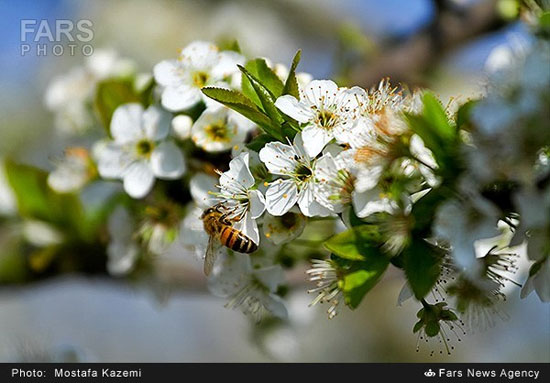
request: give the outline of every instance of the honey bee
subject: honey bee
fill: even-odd
[[[242,253],[251,253],[257,250],[258,247],[256,243],[242,232],[233,227],[233,222],[229,217],[229,213],[225,207],[221,204],[217,204],[212,207],[205,210],[201,216],[205,230],[209,236],[209,239],[204,262],[204,271],[205,275],[209,275],[213,268],[219,249],[222,245],[234,251]]]

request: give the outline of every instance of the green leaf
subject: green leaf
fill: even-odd
[[[299,88],[298,83],[296,77],[296,70],[300,60],[301,56],[301,50],[298,50],[293,59],[289,72],[289,74],[286,80],[282,94],[285,95],[291,95],[298,99],[299,99]]]
[[[333,254],[332,258],[339,266],[344,274],[339,284],[344,296],[345,302],[350,308],[355,309],[360,303],[365,295],[378,283],[389,264],[389,259],[379,249],[371,248],[368,253],[363,253],[363,261],[351,261],[339,258]]]
[[[426,92],[423,97],[423,103],[424,107],[423,111],[423,115],[425,119],[431,126],[435,133],[439,135],[443,140],[448,141],[454,139],[456,134],[456,130],[454,126],[452,126],[440,101],[430,92]]]
[[[253,75],[249,72],[242,66],[238,66],[241,71],[244,75],[249,81],[257,95],[261,103],[263,109],[275,125],[280,126],[284,120],[275,105],[275,96]],[[275,137],[283,137],[280,133]]]
[[[31,166],[20,164],[7,160],[5,163],[5,167],[7,179],[15,194],[19,213],[22,217],[44,221],[49,223],[66,232],[69,232],[79,236],[84,236],[87,232],[86,227],[87,223],[84,217],[83,209],[79,198],[74,194],[59,194],[49,188],[47,184],[47,178],[48,174],[42,170]]]
[[[277,75],[267,64],[264,59],[256,59],[257,77],[260,81],[273,95],[276,98],[281,96],[284,88],[284,84]]]
[[[279,128],[273,124],[270,118],[266,114],[259,110],[255,104],[248,98],[241,93],[233,90],[215,87],[206,87],[201,89],[205,95],[223,104],[241,114],[257,124],[267,133],[280,140]]]
[[[411,214],[414,218],[413,236],[425,238],[431,235],[431,229],[437,210],[441,204],[445,202],[447,199],[452,197],[452,189],[448,190],[441,187],[430,191],[413,205]]]
[[[545,11],[543,12],[542,12],[539,18],[539,26],[544,29],[550,29],[550,11]]]
[[[427,148],[431,150],[439,167],[437,173],[440,175],[449,175],[458,174],[458,168],[460,161],[457,161],[460,141],[458,137],[456,126],[450,122],[443,107],[437,98],[432,94],[428,92],[423,97],[424,108],[420,115],[410,114],[405,114],[408,124],[413,132],[421,137]]]
[[[422,319],[417,322],[416,323],[413,328],[413,333],[414,333],[418,332],[423,326],[424,322]]]
[[[345,232],[337,234],[324,243],[325,247],[333,253],[332,258],[345,272],[342,282],[341,288],[344,294],[346,304],[352,308],[356,308],[363,298],[365,294],[373,288],[380,279],[389,264],[390,260],[382,251],[380,245],[381,238],[376,225],[361,225],[353,228]]]
[[[300,130],[297,126],[290,121],[286,121],[282,124],[281,128],[282,130],[282,134],[284,138],[290,140],[291,142],[293,141],[295,136]]]
[[[367,261],[361,262],[360,270],[354,272],[346,275],[343,280],[343,285],[342,289],[345,299],[346,304],[351,308],[354,309],[359,305],[363,298],[378,282],[385,271],[389,263],[389,259],[380,252],[377,253],[373,252],[368,257]]]
[[[458,319],[457,315],[453,312],[449,310],[443,310],[440,315],[440,318],[443,320],[450,321],[454,321],[458,320]]]
[[[424,298],[430,291],[435,284],[440,274],[440,267],[443,255],[439,249],[423,240],[417,239],[412,242],[404,251],[404,267],[406,276],[410,286],[418,300]]]
[[[217,45],[220,51],[232,51],[238,53],[242,53],[240,46],[237,40],[235,39],[224,39],[220,41],[217,41]]]
[[[146,92],[141,96],[135,89],[133,82],[127,79],[110,79],[101,82],[98,84],[94,100],[94,108],[98,116],[106,131],[110,134],[110,124],[112,116],[116,108],[125,103],[138,102],[144,101],[144,98],[148,98],[148,93]]]
[[[284,84],[283,83],[273,70],[269,67],[264,59],[259,58],[259,59],[250,60],[245,66],[246,70],[256,78],[275,98],[281,96],[284,88]],[[243,84],[248,80],[243,77]],[[244,94],[244,88],[243,91]]]
[[[437,335],[440,331],[440,326],[438,322],[439,321],[431,321],[426,324],[425,329],[426,334],[428,337],[432,337],[437,336]]]
[[[2,247],[2,252],[0,258],[0,284],[17,283],[24,282],[28,277],[28,272],[26,260],[23,250],[23,244],[21,239],[19,236],[9,235],[4,235],[0,243]]]
[[[441,165],[442,160],[446,155],[443,142],[439,136],[434,132],[430,125],[425,119],[422,115],[406,114],[406,118],[409,126],[413,132],[420,136],[424,143],[426,147],[432,151],[438,164]]]
[[[375,225],[363,225],[361,226],[357,226],[344,232],[335,235],[325,242],[324,245],[327,249],[339,257],[350,260],[356,260],[360,261],[365,260],[365,255],[366,255],[373,251],[378,251],[381,238],[378,229]]]
[[[257,107],[262,107],[262,103],[250,81],[247,76],[242,75],[241,78],[241,88],[243,95],[250,99]],[[256,60],[250,60],[245,64],[245,68],[251,73],[257,76],[258,75],[257,64]]]
[[[29,266],[33,272],[38,273],[44,272],[45,268],[46,270],[59,254],[60,247],[55,245],[37,249],[32,252],[28,257]]]
[[[264,147],[266,143],[274,141],[273,137],[267,134],[263,133],[255,137],[250,143],[246,144],[246,147],[251,150],[258,152]]]

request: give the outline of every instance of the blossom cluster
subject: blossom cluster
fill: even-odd
[[[46,270],[49,260],[73,251],[72,244],[100,243],[105,253],[105,271],[118,278],[151,268],[159,272],[162,263],[178,261],[193,269],[205,258],[210,292],[228,299],[227,307],[238,308],[258,320],[269,315],[286,319],[285,293],[292,284],[284,270],[310,262],[313,266],[305,273],[314,284],[312,304],[329,303],[328,318],[335,317],[343,304],[354,310],[367,292],[380,281],[389,266],[403,269],[407,280],[398,298],[399,305],[412,296],[422,304],[414,330],[422,338],[438,338],[449,353],[446,331],[492,325],[508,284],[518,285],[514,278],[518,258],[513,247],[528,241],[527,257],[534,262],[521,296],[536,290],[542,301],[550,300],[550,136],[543,122],[548,116],[550,73],[540,70],[550,63],[548,42],[529,49],[492,75],[486,98],[461,105],[457,112],[447,108],[428,90],[412,90],[384,79],[373,88],[343,87],[330,80],[313,79],[309,73],[296,73],[299,52],[289,68],[262,58],[247,60],[236,45],[224,50],[210,42],[196,41],[184,47],[176,58],[157,63],[151,73],[137,74],[131,62],[109,53],[53,82],[46,95],[47,106],[55,112],[61,131],[82,134],[96,115],[105,132],[89,149],[81,146],[69,148],[45,178],[49,190],[43,196],[83,214],[71,222],[67,212],[37,213],[27,235],[42,250],[34,263],[37,270]],[[17,189],[18,172],[33,172],[10,164],[6,169],[8,181]],[[74,195],[91,200],[89,209],[81,208]],[[89,194],[103,194],[98,210]],[[250,255],[235,250],[255,249]]]
[[[49,178],[49,186],[62,193],[77,190],[98,177],[108,180],[121,180],[124,191],[133,199],[154,200],[155,179],[163,181],[186,180],[193,202],[182,208],[181,218],[156,225],[149,223],[140,229],[130,223],[122,224],[121,220],[132,221],[122,207],[110,219],[112,242],[107,251],[110,257],[109,269],[117,275],[130,271],[137,258],[137,242],[147,242],[149,251],[160,254],[173,242],[202,258],[207,250],[208,239],[200,219],[202,211],[219,203],[228,210],[234,227],[261,248],[263,240],[280,247],[301,235],[308,219],[349,217],[351,212],[361,220],[377,213],[406,214],[413,202],[413,195],[437,184],[437,164],[420,137],[408,128],[403,113],[419,113],[421,92],[404,92],[383,79],[376,88],[370,89],[340,87],[331,80],[314,80],[306,73],[295,74],[299,92],[280,96],[273,101],[280,114],[292,119],[299,127],[293,135],[267,142],[255,152],[245,146],[260,133],[260,127],[249,119],[203,93],[205,87],[241,91],[243,75],[239,68],[247,62],[239,52],[221,51],[212,43],[197,41],[182,49],[177,59],[163,61],[155,65],[153,72],[155,84],[151,103],[145,106],[139,102],[121,103],[113,112],[108,126],[109,137],[97,142],[89,154],[84,148],[69,149]],[[290,72],[286,67],[261,60],[271,74],[283,82]],[[218,170],[202,158],[209,156],[228,156],[232,159]],[[398,190],[385,180],[392,177],[407,180]],[[132,227],[137,234],[132,236],[126,230]],[[127,227],[124,231],[113,229],[120,225]],[[170,230],[159,230],[163,225]]]

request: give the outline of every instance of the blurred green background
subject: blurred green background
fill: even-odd
[[[177,50],[196,38],[221,43],[237,39],[246,56],[266,56],[274,62],[289,63],[297,48],[303,50],[299,70],[309,72],[316,78],[334,78],[343,85],[371,86],[387,75],[394,81],[432,88],[445,101],[452,96],[463,101],[484,93],[484,63],[494,48],[528,38],[526,27],[516,18],[515,1],[469,0],[338,0],[147,1],[0,1],[1,26],[0,55],[0,158],[9,157],[50,170],[53,158],[76,140],[55,131],[53,117],[43,105],[44,90],[52,78],[83,62],[83,55],[21,55],[20,20],[25,19],[87,19],[93,21],[93,48],[111,48],[136,61],[140,72],[149,72],[157,61],[176,56]],[[130,284],[105,278],[67,275],[25,286],[0,288],[0,361],[224,362],[228,361],[387,362],[423,361],[484,362],[550,362],[550,306],[542,304],[534,294],[520,301],[518,289],[511,289],[504,310],[511,318],[484,332],[467,335],[450,357],[430,357],[427,347],[416,353],[416,336],[411,333],[418,305],[411,301],[397,308],[396,300],[404,280],[398,272],[388,273],[354,313],[346,310],[329,322],[322,307],[308,308],[307,284],[301,268],[291,274],[296,292],[289,294],[289,324],[264,323],[256,327],[238,311],[225,310],[223,300],[210,296],[202,278],[191,279],[177,288],[165,283],[176,276],[183,261],[175,254],[169,254],[157,280]],[[526,265],[521,266],[517,280],[526,280]],[[0,238],[7,235],[5,227],[0,230]]]

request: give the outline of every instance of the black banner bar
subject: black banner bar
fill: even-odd
[[[220,373],[226,378],[232,375],[235,379],[261,381],[267,378],[289,378],[289,373],[305,373],[308,380],[318,378],[328,382],[332,378],[339,383],[349,378],[351,382],[359,379],[366,382],[392,381],[407,382],[548,382],[550,378],[550,364],[522,363],[501,363],[489,364],[447,363],[383,364],[379,363],[367,364],[244,364],[144,363],[86,363],[64,364],[28,363],[2,363],[0,367],[0,382],[173,382],[180,382],[193,377],[211,378]]]

